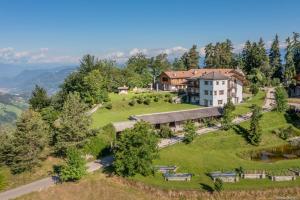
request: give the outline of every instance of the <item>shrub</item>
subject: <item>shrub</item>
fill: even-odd
[[[161,125],[160,131],[159,133],[160,137],[165,138],[169,138],[173,136],[174,134],[173,132],[168,125],[163,125],[162,127]]]
[[[165,98],[167,98],[171,97],[171,94],[167,93],[163,96],[165,96]]]
[[[276,108],[276,109],[278,112],[282,112],[286,111],[288,107],[287,100],[287,96],[288,96],[285,89],[282,87],[277,87],[275,91]]]
[[[195,138],[197,133],[196,132],[196,127],[194,123],[195,122],[189,121],[187,121],[184,125],[184,133],[185,131],[184,139],[183,141],[188,144],[189,143],[191,143],[194,139]]]
[[[292,126],[288,126],[290,127],[283,129],[285,128],[281,128],[273,130],[272,133],[276,135],[282,139],[285,140],[292,137],[297,136],[298,136],[298,133],[294,130]]]
[[[149,105],[151,101],[150,98],[148,98],[144,99],[144,102],[143,102],[145,105]]]
[[[153,102],[158,102],[159,101],[159,97],[157,96],[155,96],[153,100],[155,101]]]
[[[165,97],[165,102],[173,103],[173,100],[171,96],[166,98]]]
[[[217,178],[214,184],[214,187],[215,191],[220,192],[223,190],[223,181],[219,178]]]
[[[280,85],[280,79],[278,78],[274,78],[273,80],[272,78],[271,84],[272,86],[276,86]]]
[[[129,103],[127,103],[131,106],[134,106],[136,104],[136,100],[135,99],[131,99],[133,100],[129,101]]]
[[[112,110],[112,102],[111,104],[110,102],[106,104],[105,107],[105,108],[110,110],[111,108]]]
[[[144,100],[143,96],[138,96],[136,97],[137,101],[138,104],[142,104],[144,101]]]
[[[84,145],[83,149],[86,154],[90,154],[91,155],[95,157],[93,158],[99,158],[99,157],[107,155],[109,151],[109,144],[108,139],[102,134],[100,134],[90,138],[86,144]]]
[[[256,96],[259,91],[259,86],[258,88],[257,84],[253,84],[250,86],[250,90],[253,95]]]
[[[60,180],[64,182],[65,181],[76,181],[82,178],[86,173],[86,167],[85,165],[86,163],[80,152],[75,148],[72,147],[67,150],[67,152],[66,165],[62,166],[60,173]]]

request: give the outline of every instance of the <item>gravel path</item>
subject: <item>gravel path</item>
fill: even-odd
[[[13,199],[32,192],[40,191],[44,189],[48,188],[54,185],[58,182],[58,177],[53,176],[36,181],[4,192],[0,193],[0,200],[6,200]],[[103,157],[101,160],[96,160],[87,164],[87,172],[91,173],[103,167],[110,166],[113,161],[113,156]],[[263,107],[266,112],[271,110],[275,104],[274,97],[274,88],[267,88],[265,103]],[[177,143],[182,141],[185,135],[181,135],[168,139],[162,139],[158,145],[160,149]],[[197,133],[199,135],[215,131],[220,130],[221,126],[219,125],[215,125],[217,126],[204,128],[198,130]],[[238,117],[233,120],[234,123],[237,124],[245,121],[250,119],[251,113],[246,114]],[[101,105],[95,109],[96,111]]]

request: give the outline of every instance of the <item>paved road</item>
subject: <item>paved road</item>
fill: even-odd
[[[0,200],[6,200],[13,199],[32,192],[40,191],[44,189],[48,188],[54,185],[58,182],[58,177],[54,176],[50,177],[49,177],[30,183],[10,190],[0,193]],[[87,171],[90,173],[95,171],[103,167],[104,167],[108,166],[112,164],[113,158],[111,155],[100,160],[92,161],[94,162],[87,163]]]
[[[0,200],[6,200],[13,199],[32,192],[40,191],[44,189],[48,188],[56,184],[58,180],[58,177],[49,177],[31,183],[26,185],[0,193]],[[110,166],[113,161],[113,156],[109,156],[101,159],[102,160],[98,160],[88,163],[87,164],[87,171],[90,173],[95,171],[103,167]],[[265,111],[270,111],[274,103],[274,88],[267,88],[267,92],[265,103],[263,107]],[[182,141],[185,135],[181,135],[168,139],[162,139],[158,145],[160,149],[177,143]],[[218,130],[222,127],[219,123],[217,126],[199,129],[197,132],[198,135],[200,135]],[[246,114],[238,117],[232,121],[237,124],[250,119],[251,113]]]

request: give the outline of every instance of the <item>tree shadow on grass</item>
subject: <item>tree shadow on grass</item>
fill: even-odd
[[[214,191],[213,187],[212,187],[209,185],[204,183],[200,183],[202,189],[210,193],[213,193]]]
[[[233,129],[236,133],[237,134],[242,136],[242,138],[243,136],[245,140],[248,141],[247,134],[248,136],[248,130],[240,125],[238,124],[234,126],[233,125]]]

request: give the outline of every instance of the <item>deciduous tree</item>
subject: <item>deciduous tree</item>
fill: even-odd
[[[80,151],[73,147],[72,147],[68,149],[66,155],[66,165],[62,166],[59,176],[60,180],[63,181],[76,181],[82,178],[86,173],[86,163]]]
[[[127,129],[121,134],[116,143],[114,150],[114,156],[115,160],[113,164],[115,172],[120,175],[125,176],[133,176],[136,174],[148,175],[153,173],[153,168],[152,164],[154,159],[158,156],[158,149],[157,144],[158,140],[155,135],[155,133],[151,126],[147,123],[143,122],[139,122],[131,129]]]

